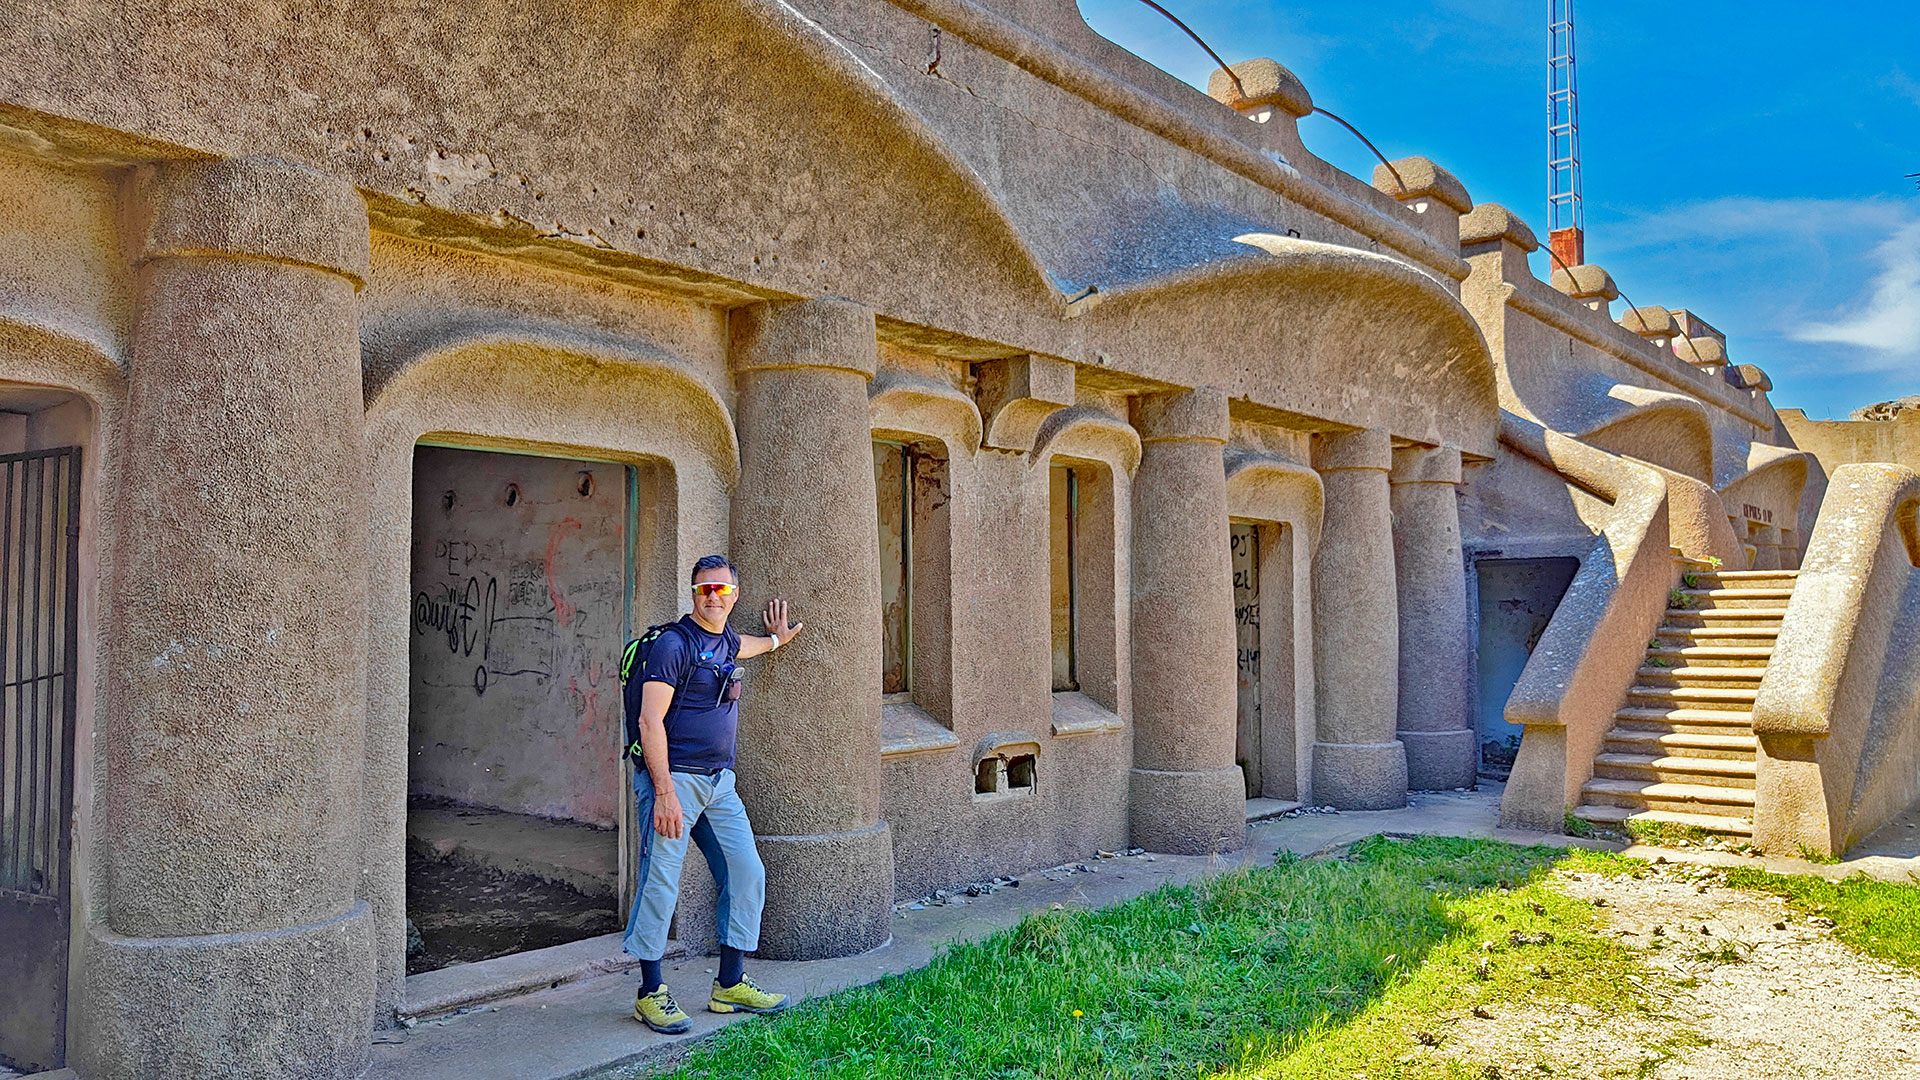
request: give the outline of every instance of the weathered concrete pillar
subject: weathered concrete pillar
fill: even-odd
[[[1236,710],[1236,644],[1223,451],[1228,431],[1227,399],[1221,391],[1205,387],[1189,392],[1148,395],[1135,400],[1132,421],[1142,438],[1142,456],[1133,484],[1132,656],[1134,756],[1130,787],[1130,832],[1134,844],[1158,852],[1193,854],[1238,849],[1245,835],[1245,784],[1234,758]]]
[[[1752,528],[1750,540],[1756,550],[1755,559],[1752,568],[1758,570],[1778,570],[1783,568],[1781,545],[1781,529],[1771,525],[1757,525]]]
[[[881,619],[878,573],[879,548],[867,388],[878,364],[873,312],[849,301],[821,300],[753,304],[732,314],[731,344],[742,467],[731,513],[733,554],[743,576],[742,626],[759,633],[758,612],[766,597],[784,597],[807,631],[762,664],[741,701],[738,782],[758,834],[768,882],[760,954],[784,960],[851,955],[884,944],[890,933],[893,863],[890,830],[879,818]]]
[[[1392,520],[1388,475],[1393,456],[1387,432],[1374,429],[1319,439],[1315,465],[1324,483],[1324,520],[1313,569],[1316,689],[1318,698],[1318,732],[1313,765],[1315,801],[1342,809],[1384,809],[1406,805],[1408,757],[1398,738],[1399,628]]]
[[[142,168],[128,183],[137,294],[107,649],[109,690],[103,790],[107,900],[87,930],[78,1050],[88,1077],[349,1078],[366,1068],[374,989],[371,911],[354,893],[366,698],[366,514],[362,387],[356,292],[369,270],[369,225],[363,201],[350,185],[279,161],[243,159]]]
[[[1398,736],[1405,747],[1408,786],[1414,790],[1449,789],[1473,785],[1477,767],[1477,748],[1468,708],[1469,648],[1465,579],[1456,489],[1462,478],[1461,454],[1456,447],[1402,449],[1394,451],[1390,482],[1398,613]]]

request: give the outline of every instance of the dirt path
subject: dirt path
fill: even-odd
[[[1641,877],[1559,871],[1554,886],[1603,909],[1613,935],[1643,958],[1654,976],[1620,988],[1623,1008],[1524,1008],[1464,1021],[1454,1036],[1471,1049],[1459,1055],[1482,1066],[1484,1077],[1645,1077],[1654,1080],[1891,1080],[1920,1077],[1920,975],[1864,957],[1833,938],[1827,921],[1794,913],[1781,898],[1725,887],[1723,872],[1705,867],[1655,864]],[[1652,1009],[1624,1007],[1635,1000]]]

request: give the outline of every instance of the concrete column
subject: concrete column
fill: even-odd
[[[1755,560],[1752,568],[1758,570],[1778,570],[1783,568],[1781,545],[1781,529],[1770,525],[1755,525],[1752,530],[1749,542],[1756,548]]]
[[[366,477],[356,291],[369,271],[369,225],[363,201],[350,185],[276,160],[239,159],[142,168],[127,183],[137,289],[107,644],[108,703],[102,788],[107,899],[88,929],[77,1048],[88,1077],[348,1078],[366,1068],[374,989],[372,916],[354,888],[366,706]]]
[[[1316,690],[1318,699],[1318,731],[1313,766],[1315,801],[1342,809],[1383,809],[1404,806],[1407,792],[1407,751],[1398,739],[1399,627],[1392,519],[1388,475],[1393,459],[1387,432],[1373,429],[1317,440],[1315,465],[1323,480],[1325,504],[1321,539],[1313,569]]]
[[[1471,679],[1465,579],[1456,490],[1462,476],[1461,457],[1457,447],[1396,449],[1390,479],[1398,613],[1398,736],[1405,747],[1408,786],[1415,791],[1472,786],[1477,771],[1477,746],[1468,707],[1467,688]]]
[[[744,580],[740,625],[759,633],[759,610],[767,597],[783,596],[807,631],[755,670],[740,711],[738,784],[757,831],[768,880],[760,954],[781,960],[853,955],[889,939],[893,880],[892,837],[879,817],[881,618],[878,572],[879,548],[867,389],[878,362],[873,312],[849,301],[821,300],[754,304],[733,313],[730,357],[736,376],[741,473],[731,508],[733,553]]]
[[[1190,392],[1148,395],[1135,400],[1132,421],[1142,438],[1142,458],[1133,482],[1132,657],[1134,756],[1130,787],[1130,832],[1134,844],[1158,852],[1193,854],[1238,849],[1245,835],[1245,784],[1234,758],[1237,697],[1236,644],[1223,451],[1228,431],[1227,401],[1222,391],[1204,387]]]

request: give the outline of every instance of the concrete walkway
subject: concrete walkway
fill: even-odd
[[[1092,857],[1073,868],[1022,874],[1020,885],[975,898],[961,897],[896,914],[892,942],[871,952],[843,959],[808,962],[750,961],[749,968],[760,984],[793,995],[796,1000],[828,994],[926,965],[949,942],[978,940],[1013,924],[1027,914],[1056,906],[1091,908],[1112,905],[1168,884],[1179,884],[1241,865],[1269,865],[1281,850],[1307,855],[1380,833],[1489,837],[1519,844],[1546,844],[1620,850],[1621,846],[1497,828],[1499,785],[1483,784],[1479,791],[1416,794],[1402,810],[1305,815],[1253,822],[1244,849],[1223,857],[1136,856]],[[637,979],[629,972],[594,976],[377,1036],[369,1080],[576,1080],[623,1066],[669,1063],[697,1040],[727,1024],[752,1018],[711,1015],[703,1009],[715,961],[688,957],[666,965],[668,984],[695,1020],[692,1033],[675,1037],[656,1035],[630,1019]],[[1760,864],[1781,873],[1816,873],[1833,878],[1858,871],[1893,880],[1920,880],[1920,811],[1918,807],[1860,846],[1867,856],[1829,867],[1792,859],[1748,859],[1722,852],[1631,847],[1625,853],[1638,857],[1726,864]]]

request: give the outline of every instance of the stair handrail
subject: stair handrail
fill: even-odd
[[[1618,708],[1641,667],[1649,634],[1663,616],[1677,573],[1669,548],[1668,478],[1658,470],[1584,443],[1503,409],[1499,441],[1614,508],[1536,644],[1505,706],[1505,720],[1527,727],[1501,803],[1502,826],[1561,831],[1567,809],[1576,803]]]
[[[1897,464],[1844,464],[1832,475],[1753,708],[1753,728],[1762,748],[1756,788],[1755,843],[1764,850],[1786,853],[1807,848],[1824,856],[1845,850],[1860,829],[1880,823],[1862,820],[1857,792],[1868,786],[1858,774],[1881,687],[1883,665],[1913,568],[1920,567],[1920,474]]]

